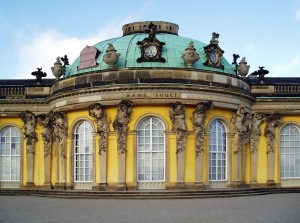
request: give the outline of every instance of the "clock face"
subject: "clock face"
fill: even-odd
[[[211,62],[215,64],[216,62],[217,64],[217,57],[215,52],[211,52],[210,54],[210,58]]]
[[[145,48],[145,53],[148,58],[154,58],[157,54],[157,49],[154,45],[150,45]]]

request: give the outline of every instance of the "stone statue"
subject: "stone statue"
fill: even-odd
[[[245,57],[243,57],[241,61],[240,60],[238,67],[237,65],[237,70],[238,74],[242,77],[246,77],[247,73],[248,74],[250,67],[250,65],[247,65],[247,63]]]
[[[185,120],[185,106],[180,102],[176,102],[174,103],[170,103],[170,105],[169,116],[173,125],[172,126],[172,131],[175,131],[177,139],[177,151],[175,152],[179,153],[185,151],[186,138],[187,134],[187,128]]]
[[[68,130],[67,118],[66,114],[62,112],[53,112],[51,111],[50,113],[52,122],[53,124],[53,134],[54,138],[58,140],[61,148],[61,157],[64,158],[65,158],[65,148],[67,136],[67,128]]]
[[[65,66],[63,66],[60,60],[62,58],[58,57],[57,56],[56,62],[55,62],[53,67],[51,67],[52,72],[53,74],[56,78],[56,80],[59,80],[61,76],[63,76],[65,73]]]
[[[51,156],[51,150],[53,139],[53,128],[52,123],[51,116],[48,112],[48,114],[41,114],[37,116],[38,119],[40,124],[43,128],[42,136],[44,143],[44,156],[45,158],[49,156]]]
[[[62,66],[66,67],[64,66],[69,65],[69,60],[67,56],[67,55],[62,56],[64,57],[60,57],[61,61],[63,61],[64,65]]]
[[[117,53],[117,49],[116,51],[113,45],[114,44],[109,43],[108,46],[108,47],[104,56],[103,59],[104,62],[109,65],[109,68],[113,68],[117,63],[119,59],[120,53]]]
[[[182,54],[182,58],[187,66],[188,68],[192,68],[193,64],[197,61],[199,60],[199,55],[200,54],[196,53],[196,48],[195,50],[192,40],[189,44],[188,48],[185,49],[185,53]]]
[[[276,127],[279,127],[283,122],[282,118],[284,117],[281,114],[277,113],[274,114],[270,115],[266,120],[267,122],[267,126],[266,124],[264,135],[267,137],[268,147],[267,153],[274,153],[275,143],[275,131]]]
[[[218,42],[219,34],[215,32],[213,32],[212,35],[212,37],[210,41],[210,44],[214,44],[218,45],[219,41]]]
[[[213,107],[212,105],[212,101],[207,101],[209,102],[201,102],[197,104],[195,110],[193,111],[191,120],[194,126],[195,131],[196,147],[196,154],[197,156],[204,151],[204,147],[203,142],[204,142],[205,126],[206,112]]]
[[[108,135],[110,122],[107,121],[107,117],[102,105],[100,103],[97,103],[93,104],[88,107],[89,114],[92,118],[93,116],[94,121],[97,125],[97,131],[99,135],[100,139],[99,144],[99,153],[100,155],[102,151],[103,152],[105,153],[107,150]]]
[[[235,130],[238,135],[237,144],[237,151],[235,152],[239,152],[241,150],[242,146],[242,142],[244,139],[245,143],[249,143],[250,139],[250,133],[252,117],[252,114],[245,112],[245,108],[243,106],[239,106],[235,117],[233,119],[235,126]]]
[[[265,83],[265,75],[269,73],[269,71],[264,69],[264,68],[265,67],[261,66],[260,65],[259,70],[253,72],[249,75],[256,76],[257,76],[261,84]]]
[[[133,103],[131,101],[127,100],[122,100],[118,105],[117,110],[117,114],[114,120],[113,125],[114,130],[117,132],[117,138],[118,136],[117,143],[118,151],[121,153],[125,153],[126,151],[126,138],[128,131],[128,124],[130,121],[130,117],[132,110]]]
[[[26,140],[27,152],[27,154],[34,154],[34,146],[36,141],[38,140],[37,135],[35,131],[36,125],[36,118],[34,114],[30,111],[26,110],[26,111],[20,113],[21,118],[24,123],[24,128],[23,126],[24,131],[24,135]]]
[[[237,59],[241,57],[237,54],[233,54],[233,60],[232,64],[237,66]]]
[[[264,114],[260,113],[254,113],[251,124],[250,142],[251,153],[255,153],[256,152],[258,148],[258,143],[260,135],[261,137],[261,132],[260,127],[262,122],[265,120],[266,116]]]
[[[47,75],[47,73],[40,71],[43,69],[41,68],[37,68],[37,71],[32,72],[31,75],[35,76],[37,81],[37,84],[40,84],[42,79],[42,77],[46,77]]]

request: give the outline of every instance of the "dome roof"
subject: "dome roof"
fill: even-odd
[[[170,31],[162,30],[158,30],[155,36],[158,40],[165,43],[162,49],[161,56],[166,59],[166,62],[137,62],[137,59],[141,57],[141,50],[137,42],[142,41],[149,36],[144,30],[140,31],[133,31],[129,32],[127,28],[129,24],[123,26],[124,36],[101,41],[93,46],[101,52],[96,59],[97,66],[82,69],[78,69],[80,62],[80,56],[75,60],[72,65],[68,66],[66,72],[65,76],[71,76],[79,74],[101,71],[112,69],[103,60],[106,51],[111,43],[119,55],[120,54],[118,62],[113,68],[114,69],[131,68],[129,69],[140,68],[163,68],[188,69],[187,65],[183,62],[182,56],[191,41],[193,41],[194,47],[201,58],[193,64],[193,69],[219,72],[227,74],[235,75],[235,69],[223,56],[221,61],[224,67],[224,69],[217,68],[203,65],[206,60],[206,54],[204,51],[204,47],[208,45],[195,39],[179,36],[177,35],[178,25],[171,23],[167,23],[170,24],[176,25],[174,29]],[[141,24],[139,23],[131,23],[134,24]],[[164,21],[159,23],[165,23]]]

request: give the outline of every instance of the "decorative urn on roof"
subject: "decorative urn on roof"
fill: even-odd
[[[186,48],[185,53],[182,54],[182,58],[187,66],[189,67],[187,68],[192,68],[193,64],[199,60],[199,55],[200,54],[196,53],[196,49],[194,47],[193,42],[192,40],[189,44],[188,48]]]
[[[247,65],[247,63],[245,59],[245,57],[243,57],[239,63],[239,65],[237,67],[238,74],[243,77],[247,77],[245,76],[247,75],[249,71],[250,65]]]
[[[60,57],[57,57],[56,62],[55,62],[53,67],[51,67],[52,72],[53,74],[56,78],[56,80],[59,80],[61,76],[63,76],[65,73],[65,66],[63,66],[60,60]]]
[[[117,63],[119,59],[120,53],[117,53],[117,49],[116,51],[113,45],[114,44],[109,43],[108,46],[108,47],[104,56],[103,59],[104,62],[109,65],[109,68],[113,68]]]

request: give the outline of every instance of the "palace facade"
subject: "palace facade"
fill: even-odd
[[[178,25],[168,22],[135,22],[123,26],[123,36],[106,40],[84,48],[77,59],[70,65],[67,56],[58,57],[51,68],[55,79],[45,79],[46,74],[40,69],[32,73],[37,79],[11,80],[0,80],[0,188],[49,188],[99,190],[179,189],[202,189],[248,187],[300,187],[300,78],[279,78],[265,77],[268,71],[261,67],[249,75],[249,66],[244,58],[233,54],[233,62],[229,62],[223,56],[223,51],[219,42],[219,34],[214,32],[207,40],[208,44],[189,38],[178,35]]]

